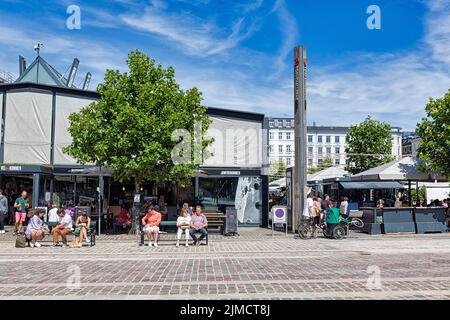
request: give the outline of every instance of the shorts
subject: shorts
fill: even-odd
[[[157,226],[145,226],[143,229],[144,232],[147,233],[158,233],[159,231],[159,227]]]
[[[15,215],[15,219],[16,223],[19,222],[24,222],[26,219],[26,213],[24,212],[16,212]]]

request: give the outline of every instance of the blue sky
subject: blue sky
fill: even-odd
[[[226,1],[222,0],[173,0],[135,1],[131,0],[89,1],[38,1],[0,0],[0,69],[18,73],[18,54],[24,55],[29,65],[35,57],[33,46],[39,39],[45,44],[41,55],[62,73],[66,71],[74,57],[80,58],[80,71],[75,84],[81,83],[83,74],[90,70],[93,74],[93,86],[101,82],[106,68],[118,68],[125,71],[126,54],[131,50],[140,49],[165,66],[174,66],[178,80],[183,88],[197,86],[203,93],[205,105],[210,106],[261,112],[269,116],[293,116],[293,86],[292,71],[293,47],[302,44],[306,46],[308,59],[308,89],[309,123],[315,122],[319,125],[347,125],[361,121],[369,114],[376,118],[407,129],[414,129],[415,125],[424,115],[423,108],[429,97],[441,97],[450,87],[450,0],[273,0]],[[367,7],[373,3],[381,8],[381,30],[370,30],[366,27]],[[81,30],[66,29],[67,8],[72,3],[81,8]]]

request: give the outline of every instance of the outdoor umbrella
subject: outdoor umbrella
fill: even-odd
[[[425,181],[434,182],[436,181],[447,182],[449,178],[433,174],[425,173],[420,171],[418,168],[421,162],[421,160],[415,157],[406,157],[402,159],[393,161],[388,163],[368,170],[355,175],[351,176],[352,181],[408,181],[409,197],[410,207],[411,205],[411,181]]]

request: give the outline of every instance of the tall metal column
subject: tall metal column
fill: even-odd
[[[295,126],[295,154],[294,181],[293,218],[292,228],[294,232],[303,216],[302,214],[306,204],[306,194],[305,192],[307,184],[306,144],[307,130],[307,114],[306,91],[306,49],[302,46],[294,47],[294,104]]]

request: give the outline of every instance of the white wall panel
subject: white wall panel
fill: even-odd
[[[212,122],[208,130],[207,136],[215,138],[215,140],[209,149],[214,155],[204,161],[203,166],[208,167],[260,167],[262,164],[262,125],[260,122],[248,120],[241,120],[232,118],[215,116],[210,116]]]
[[[88,105],[95,100],[88,98],[83,98],[64,95],[57,95],[56,100],[56,108],[55,139],[55,144],[54,163],[60,165],[66,165],[77,164],[76,160],[63,152],[63,148],[69,146],[72,141],[70,134],[68,131],[69,125],[69,116],[71,113],[78,112],[82,108]]]
[[[52,93],[24,92],[8,92],[6,99],[5,138],[5,163],[38,164],[50,164],[51,135],[52,107]]]

